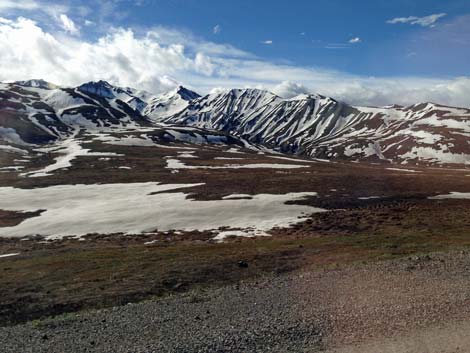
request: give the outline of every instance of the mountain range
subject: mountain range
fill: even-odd
[[[11,151],[49,143],[72,136],[77,129],[85,129],[91,131],[111,131],[119,129],[148,129],[154,127],[193,127],[210,134],[216,132],[255,146],[261,146],[283,153],[321,159],[362,161],[417,165],[462,165],[470,162],[470,109],[450,107],[432,103],[419,103],[409,106],[364,107],[351,105],[319,94],[302,95],[289,99],[285,99],[265,90],[253,89],[232,89],[203,96],[182,86],[161,95],[131,88],[114,86],[105,81],[89,82],[73,88],[58,87],[41,79],[0,84],[0,149]]]

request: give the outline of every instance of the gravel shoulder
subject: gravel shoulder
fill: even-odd
[[[468,352],[470,348],[470,337],[467,332],[470,332],[470,321],[460,321],[442,325],[442,324],[429,327],[422,329],[413,330],[407,334],[399,335],[398,337],[378,339],[362,344],[349,345],[330,350],[324,353],[375,353],[379,352],[384,353],[455,353]]]
[[[373,264],[350,265],[338,268],[297,272],[250,281],[217,289],[199,290],[166,298],[102,310],[70,314],[16,326],[0,328],[0,344],[3,352],[227,352],[399,352],[467,352],[469,345],[468,330],[470,326],[470,256],[467,252],[455,251],[381,262]]]

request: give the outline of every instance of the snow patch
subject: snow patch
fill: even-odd
[[[428,199],[434,199],[438,200],[445,199],[470,199],[470,193],[454,192],[449,193],[451,194],[432,196],[434,197],[428,197]]]
[[[213,238],[212,239],[218,242],[222,242],[224,240],[228,237],[249,237],[264,236],[268,236],[270,235],[265,232],[253,229],[246,229],[244,230],[231,230],[221,231]]]
[[[166,160],[167,164],[166,168],[171,169],[256,169],[260,168],[279,169],[288,169],[305,168],[310,166],[304,165],[282,164],[259,163],[257,164],[243,164],[245,165],[238,164],[219,166],[203,166],[187,165],[180,161],[176,159],[170,158]]]
[[[0,258],[4,258],[9,257],[20,255],[20,253],[8,253],[10,254],[6,254],[0,255]]]
[[[248,194],[233,194],[231,195],[230,195],[222,197],[223,200],[232,199],[248,198],[252,198],[252,195]]]
[[[242,152],[239,150],[235,148],[231,148],[229,149],[223,152],[233,153],[244,154],[246,153]]]
[[[56,157],[54,163],[49,165],[42,169],[31,172],[19,174],[22,176],[33,177],[41,177],[51,175],[51,172],[61,169],[67,168],[71,166],[71,161],[80,156],[122,156],[122,155],[110,152],[92,152],[88,149],[84,149],[76,139],[73,138],[62,141],[58,146],[41,149],[38,149],[38,151],[47,152],[53,151],[62,153],[62,155]]]
[[[421,171],[414,170],[401,168],[386,168],[387,170],[396,171],[404,172],[409,173],[420,173]]]
[[[460,164],[465,164],[470,162],[470,154],[458,153],[453,153],[435,149],[431,147],[413,147],[410,151],[402,155],[401,158],[406,159],[414,159],[425,160],[429,162],[441,163]]]
[[[0,187],[0,209],[4,210],[33,212],[39,210],[45,210],[39,216],[27,219],[13,227],[0,227],[0,237],[20,237],[42,235],[50,239],[55,239],[67,236],[81,236],[92,233],[105,234],[117,233],[134,234],[151,232],[177,230],[183,231],[204,230],[215,230],[225,227],[236,229],[252,229],[263,233],[277,227],[285,227],[307,219],[304,215],[326,210],[305,205],[285,204],[289,201],[302,200],[307,197],[316,196],[315,192],[291,193],[282,195],[264,194],[251,195],[252,199],[220,200],[200,201],[187,198],[189,194],[176,191],[182,189],[204,184],[161,184],[148,182],[146,183],[74,185],[62,185],[32,189],[22,189],[11,187]]]
[[[240,160],[245,158],[239,157],[214,157],[215,160]]]
[[[178,158],[198,158],[198,157],[194,155],[195,151],[185,151],[183,152],[178,152]]]
[[[0,143],[0,150],[1,150],[12,153],[28,154],[28,151],[22,149],[7,145],[1,145]]]

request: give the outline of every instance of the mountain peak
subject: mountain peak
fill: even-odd
[[[184,86],[181,85],[177,87],[176,92],[181,98],[187,101],[188,101],[202,97],[197,93],[184,87]]]
[[[16,85],[17,85],[25,87],[38,88],[49,89],[53,89],[57,88],[57,86],[53,84],[42,79],[31,79],[29,80],[20,81],[12,82]]]
[[[114,98],[113,90],[114,86],[113,86],[109,83],[108,82],[103,80],[98,80],[100,81],[91,81],[83,84],[78,87],[78,90],[83,91],[81,92],[89,93],[107,98]]]
[[[278,96],[271,92],[266,90],[255,88],[233,88],[235,89],[230,89],[226,91],[219,92],[219,94],[228,94],[238,98],[243,96],[246,97],[256,97],[261,96],[278,97]]]
[[[233,88],[235,89],[231,89],[230,92],[243,93],[251,93],[262,94],[267,93],[274,94],[270,92],[269,91],[257,88]]]

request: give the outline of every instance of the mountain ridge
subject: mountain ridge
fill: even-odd
[[[13,134],[17,135],[16,141],[27,143],[46,143],[68,136],[78,128],[93,130],[107,130],[129,128],[137,129],[163,125],[188,126],[210,131],[215,130],[282,153],[295,154],[316,158],[408,164],[466,164],[470,162],[470,152],[467,140],[470,135],[470,109],[451,107],[429,102],[413,104],[407,107],[396,105],[381,107],[369,107],[353,106],[320,94],[304,94],[286,100],[266,90],[254,89],[229,89],[203,96],[182,86],[161,94],[155,94],[126,87],[119,87],[102,80],[88,82],[73,88],[62,88],[39,79],[0,84],[0,132],[0,139],[11,144]]]

